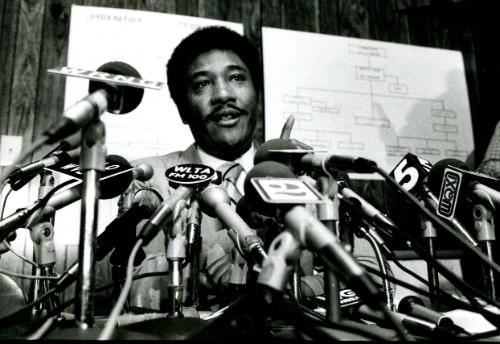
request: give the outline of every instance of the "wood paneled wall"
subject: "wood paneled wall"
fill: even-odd
[[[464,54],[473,120],[476,149],[476,161],[481,159],[499,115],[495,105],[495,93],[488,89],[496,75],[488,75],[489,71],[498,71],[494,59],[483,58],[491,53],[488,47],[488,38],[496,20],[490,13],[495,1],[478,0],[270,0],[0,0],[0,135],[22,135],[26,144],[39,137],[46,127],[61,116],[63,109],[65,79],[47,76],[46,69],[66,64],[71,4],[145,10],[203,17],[240,22],[244,24],[245,33],[259,48],[261,44],[261,27],[266,26],[426,46],[461,50]],[[258,125],[258,141],[264,140],[262,117]],[[47,153],[42,149],[33,159]]]

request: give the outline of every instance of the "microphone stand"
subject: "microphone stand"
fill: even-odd
[[[53,227],[54,219],[53,215],[42,222],[30,226],[30,236],[33,243],[34,261],[39,265],[33,268],[33,275],[38,276],[48,276],[55,277],[55,267],[56,259],[54,241],[54,229]],[[38,199],[42,199],[54,188],[54,177],[50,171],[44,170],[41,174],[41,178],[38,193]],[[52,283],[48,280],[37,280],[33,281],[30,292],[29,300],[32,301],[37,299],[51,289]],[[57,294],[54,293],[46,300],[32,308],[33,315],[41,315],[52,310],[58,306]]]
[[[196,309],[198,309],[200,303],[199,296],[199,277],[201,243],[202,239],[201,234],[201,225],[202,214],[198,200],[192,198],[190,205],[190,210],[187,223],[186,246],[186,255],[189,262],[188,264],[189,268],[188,269],[190,276],[188,280],[187,291],[188,289],[189,297],[188,304]]]
[[[339,237],[339,200],[337,196],[337,182],[333,179],[330,181],[326,176],[320,176],[318,180],[319,191],[325,196],[325,201],[317,205],[318,216],[319,220],[335,234]],[[326,315],[328,319],[335,322],[341,320],[340,301],[340,289],[338,276],[332,271],[325,266],[324,277],[326,308]]]
[[[437,233],[435,228],[432,222],[428,218],[421,216],[421,221],[422,236],[427,243],[427,246],[429,254],[432,259],[436,259],[435,240]],[[439,278],[437,270],[433,268],[431,264],[427,261],[427,271],[429,286],[429,298],[431,303],[435,303],[439,289]]]
[[[186,238],[183,232],[184,219],[181,215],[182,210],[184,209],[185,201],[180,201],[176,204],[173,222],[168,234],[168,242],[166,250],[166,257],[168,264],[169,275],[168,273],[167,297],[168,302],[167,311],[167,316],[175,318],[183,318],[183,290],[184,286],[183,281],[183,271],[182,263],[186,257],[186,245],[185,247]]]
[[[495,208],[489,195],[484,192],[478,191],[481,192],[481,199],[485,198],[482,202],[474,204],[473,209],[474,227],[476,231],[476,238],[482,251],[488,256],[489,260],[493,261],[493,242],[495,239],[494,214]],[[483,269],[484,281],[488,296],[492,299],[496,301],[496,286],[494,272],[491,267],[483,265]]]
[[[94,325],[93,293],[94,289],[94,270],[95,264],[94,259],[95,243],[98,221],[98,202],[100,194],[100,176],[105,168],[105,127],[102,121],[97,119],[84,128],[82,132],[82,136],[81,159],[80,163],[83,176],[83,184],[80,223],[79,268],[76,289],[76,297],[77,301],[75,309],[75,320],[78,327],[83,330],[87,329]]]

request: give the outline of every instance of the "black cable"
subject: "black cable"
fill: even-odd
[[[441,302],[451,307],[459,308],[459,307],[479,313],[485,317],[491,316],[497,318],[499,317],[499,315],[487,310],[483,307],[478,310],[470,304],[462,300],[456,298],[445,292],[441,290],[438,295],[434,295]],[[379,271],[368,266],[364,266],[369,272],[381,277],[384,276],[390,281],[394,283],[404,287],[417,293],[428,297],[431,295],[428,291],[421,289],[394,277],[389,275],[384,275]]]

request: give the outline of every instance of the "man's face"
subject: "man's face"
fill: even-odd
[[[198,56],[190,65],[187,72],[186,81],[186,103],[182,110],[183,121],[188,124],[197,144],[208,153],[225,160],[231,160],[239,156],[247,150],[251,145],[256,122],[256,115],[258,103],[257,94],[248,69],[236,53],[228,50],[212,50]]]

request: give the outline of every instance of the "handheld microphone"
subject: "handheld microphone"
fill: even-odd
[[[177,203],[182,200],[188,200],[196,192],[206,187],[217,175],[215,170],[207,166],[199,164],[181,164],[169,168],[165,173],[166,178],[168,179],[171,186],[176,188],[154,213],[150,219],[146,223],[142,229],[138,237],[143,240],[143,245],[147,245],[158,233],[162,225],[172,219]]]
[[[343,247],[339,239],[332,232],[301,205],[303,202],[298,201],[286,205],[280,204],[265,203],[263,199],[252,182],[253,178],[259,177],[272,179],[277,178],[296,178],[289,168],[283,164],[272,161],[266,161],[255,165],[247,175],[245,181],[245,194],[249,203],[257,209],[269,209],[282,218],[295,238],[303,246],[311,249],[323,257],[326,265],[335,272],[356,290],[359,291],[360,296],[376,307],[380,306],[380,301],[377,289],[365,271]]]
[[[456,333],[448,328],[413,316],[401,313],[402,312],[389,311],[394,319],[411,333],[429,338],[455,338]],[[362,305],[357,309],[357,313],[360,317],[373,322],[383,327],[390,324],[388,323],[386,317],[379,311],[375,311],[366,305]]]
[[[42,171],[47,167],[56,166],[75,161],[80,155],[80,149],[76,149],[68,152],[60,150],[35,162],[30,163],[23,166],[15,168],[7,178],[7,182],[11,185],[11,189],[15,191],[18,190],[31,180],[34,176]]]
[[[231,201],[227,192],[223,187],[216,185],[210,185],[198,193],[196,197],[199,201],[203,211],[212,217],[217,217],[227,226],[229,231],[235,231],[235,239],[231,236],[236,242],[236,246],[241,248],[243,254],[259,264],[268,256],[264,251],[262,241],[257,235],[238,214],[231,206]]]
[[[410,315],[424,320],[429,321],[437,325],[442,326],[449,328],[453,327],[454,324],[451,318],[439,312],[433,310],[426,307],[424,303],[419,297],[415,296],[406,296],[399,301],[398,307],[398,311],[401,313]]]
[[[393,221],[388,218],[387,216],[361,197],[351,189],[347,187],[345,183],[338,181],[339,188],[339,192],[342,198],[354,198],[358,200],[360,204],[362,210],[375,224],[380,226],[385,229],[389,228],[390,230],[396,226]]]
[[[28,222],[28,226],[32,223],[37,222],[40,216],[50,216],[57,210],[62,208],[76,201],[81,199],[81,195],[82,185],[80,184],[56,193],[48,200],[41,213],[31,215],[38,206],[37,202],[26,208],[18,211],[0,221],[0,242],[12,231],[24,225]],[[148,180],[152,175],[147,171],[153,171],[149,165],[141,164],[129,171],[115,175],[102,181],[100,199],[110,199],[118,196],[124,192],[134,178],[141,180]]]
[[[377,165],[374,161],[359,157],[341,156],[328,153],[324,154],[320,154],[316,153],[307,146],[295,140],[277,139],[273,139],[263,143],[257,150],[254,159],[254,164],[266,161],[274,161],[279,162],[291,167],[293,171],[299,174],[302,172],[313,172],[324,173],[324,167],[328,171],[334,173],[340,171],[345,172],[368,173],[376,172]]]
[[[63,138],[76,132],[78,129],[86,127],[91,121],[106,111],[116,114],[123,114],[131,112],[139,105],[142,100],[144,91],[139,85],[132,86],[120,86],[124,83],[118,83],[115,79],[109,78],[103,78],[106,82],[98,81],[93,81],[89,82],[89,90],[90,94],[71,106],[65,111],[62,119],[56,124],[52,126],[43,133],[48,137],[47,143],[51,144]],[[97,72],[90,72],[96,74],[117,74],[122,76],[122,81],[127,79],[127,77],[142,78],[137,70],[131,66],[123,62],[116,61],[107,63],[99,67]]]
[[[149,218],[162,202],[162,199],[158,192],[152,189],[140,189],[133,195],[133,202],[130,208],[106,226],[105,230],[96,238],[95,259],[98,261],[102,260],[110,251],[115,249],[110,259],[111,265],[121,265],[127,258],[135,242],[136,234],[136,227],[141,220]],[[141,257],[137,255],[135,265],[139,264],[145,256]]]

